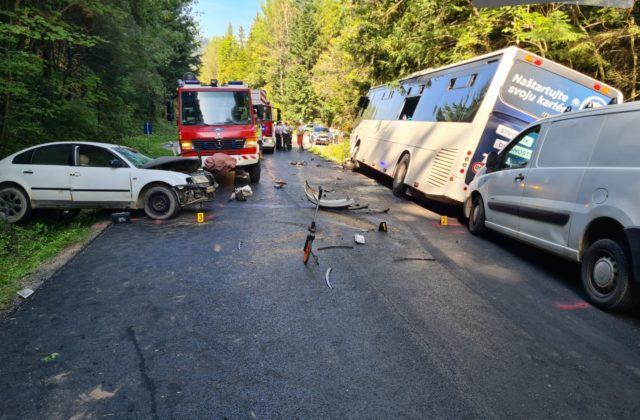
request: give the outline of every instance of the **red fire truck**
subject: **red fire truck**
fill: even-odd
[[[251,98],[251,90],[238,81],[220,87],[215,79],[208,85],[200,83],[193,73],[186,73],[180,81],[177,91],[178,109],[178,127],[180,151],[182,155],[203,157],[217,153],[224,153],[236,158],[238,168],[248,172],[251,183],[259,182],[261,170],[258,147],[259,125],[255,118]]]
[[[261,132],[262,150],[273,153],[275,149],[275,145],[276,141],[273,124],[274,122],[274,111],[276,111],[269,101],[268,102],[266,91],[262,89],[253,89],[251,92],[254,112],[261,126]]]

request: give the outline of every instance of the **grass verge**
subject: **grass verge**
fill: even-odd
[[[68,246],[85,238],[91,231],[91,226],[96,222],[96,213],[92,211],[83,211],[75,218],[71,220],[60,216],[60,212],[51,211],[51,212],[40,211],[39,214],[35,214],[31,221],[24,225],[16,225],[0,221],[0,265],[2,269],[0,273],[0,310],[6,309],[7,305],[15,298],[16,292],[23,287],[20,281],[24,276],[38,268],[42,262],[56,255]]]
[[[350,144],[347,140],[341,143],[328,145],[324,147],[313,146],[309,150],[310,152],[320,156],[324,158],[332,160],[336,162],[341,163],[346,159],[350,157]]]
[[[7,309],[16,296],[16,292],[25,286],[20,282],[26,275],[34,271],[45,261],[57,255],[65,249],[87,238],[92,232],[91,226],[96,222],[98,216],[95,211],[84,210],[76,217],[68,220],[61,216],[59,211],[34,211],[32,219],[25,224],[20,225],[10,224],[0,220],[0,285],[0,311]],[[119,143],[135,148],[151,157],[170,156],[174,154],[164,146],[171,141],[178,141],[175,126],[160,123],[157,132],[149,136],[139,135],[126,138]]]

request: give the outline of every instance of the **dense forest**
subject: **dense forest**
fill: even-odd
[[[192,9],[194,0],[0,0],[0,157],[25,146],[51,140],[77,140],[115,141],[141,129],[142,121],[163,119],[164,101],[174,93],[176,80],[187,70],[197,71],[204,80],[245,80],[251,87],[265,87],[272,101],[283,110],[285,119],[323,122],[349,130],[359,96],[371,86],[392,81],[417,70],[444,65],[514,44],[579,70],[623,90],[627,101],[637,99],[639,9],[622,9],[553,4],[476,9],[470,0],[264,0],[251,28],[228,28],[226,36],[212,38],[200,46],[196,21]]]
[[[54,140],[73,140],[116,141],[136,130],[141,132],[143,121],[163,116],[165,98],[175,87],[176,81],[185,70],[199,66],[198,47],[198,31],[191,9],[193,0],[0,0],[0,157],[28,145]]]

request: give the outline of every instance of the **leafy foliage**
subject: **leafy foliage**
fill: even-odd
[[[197,29],[191,15],[192,0],[38,0],[0,0],[0,144],[0,156],[33,144],[54,140],[82,140],[117,141],[141,126],[142,121],[160,119],[165,111],[161,105],[174,89],[176,80],[185,70],[197,66]]]
[[[349,129],[352,123],[358,99],[371,86],[391,82],[416,71],[448,64],[509,46],[515,45],[552,59],[621,89],[628,100],[637,98],[638,72],[638,21],[640,8],[637,4],[630,10],[569,5],[556,3],[483,9],[476,9],[471,0],[454,0],[447,2],[436,0],[266,0],[251,27],[243,54],[210,56],[209,49],[205,50],[203,72],[211,71],[215,75],[223,67],[230,68],[235,65],[227,61],[243,60],[242,65],[234,70],[254,87],[266,89],[272,101],[282,108],[287,120],[319,121]],[[214,38],[209,45],[215,45],[220,41]]]

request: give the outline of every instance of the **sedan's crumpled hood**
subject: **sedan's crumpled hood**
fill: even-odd
[[[189,173],[196,171],[200,168],[201,162],[198,157],[170,157],[161,157],[153,160],[141,166],[144,169],[150,169],[165,170]]]

